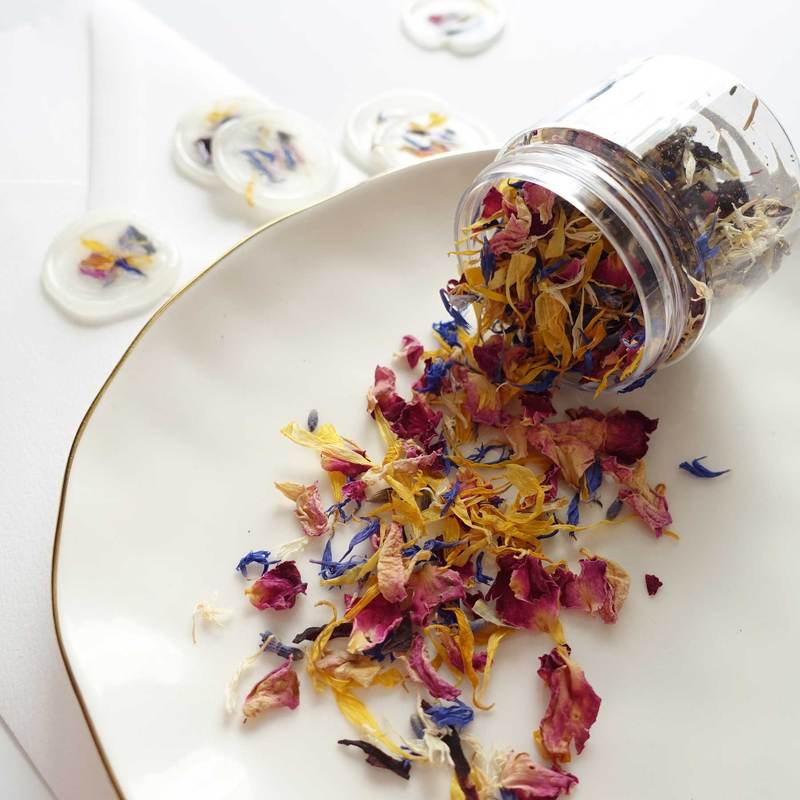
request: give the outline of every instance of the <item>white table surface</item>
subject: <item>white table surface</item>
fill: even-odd
[[[374,94],[400,86],[434,91],[494,129],[502,140],[597,81],[622,62],[656,52],[678,52],[712,60],[734,72],[769,104],[796,141],[800,138],[800,106],[796,101],[800,54],[796,40],[800,11],[790,0],[757,4],[735,0],[722,4],[704,0],[680,0],[648,7],[639,0],[610,3],[581,0],[545,4],[531,0],[505,0],[510,14],[506,36],[490,50],[474,58],[458,58],[446,52],[423,52],[411,45],[398,28],[398,0],[352,0],[342,3],[265,0],[143,0],[142,4],[162,20],[276,102],[316,118],[338,141],[350,108]],[[7,341],[3,351],[4,386],[0,401],[4,420],[19,418],[19,425],[37,426],[45,422],[34,415],[15,416],[34,384],[56,397],[62,378],[45,359],[32,362],[24,341]],[[0,796],[35,800],[50,796],[5,725],[0,724]],[[57,0],[7,0],[0,8],[0,30],[40,20],[59,4]],[[85,394],[91,399],[97,388],[97,365],[77,351],[70,366],[72,381],[86,383]],[[40,306],[46,302],[34,281],[28,281],[26,293],[11,299],[11,314],[42,316]],[[80,417],[56,414],[64,443],[70,441]],[[83,797],[104,796],[105,788],[93,785],[89,769]],[[40,264],[1,264],[0,269],[38,271]],[[24,75],[5,75],[0,83],[24,80]],[[49,586],[47,573],[30,577]],[[13,330],[15,317],[4,319],[6,331]],[[55,336],[62,321],[52,320]],[[14,536],[14,530],[2,530],[2,537]],[[57,231],[41,230],[46,239]]]

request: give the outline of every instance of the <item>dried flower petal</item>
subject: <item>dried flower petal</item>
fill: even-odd
[[[473,778],[471,766],[464,752],[458,731],[451,727],[446,734],[442,735],[441,739],[447,746],[454,769],[456,783],[464,800],[479,800],[479,795]],[[451,788],[451,797],[458,797],[454,794]]]
[[[498,573],[493,584],[486,595],[487,599],[495,599],[498,617],[511,627],[533,629],[554,633],[558,630],[558,608],[559,588],[557,582],[544,570],[541,560],[531,555],[503,554],[497,558]]]
[[[408,365],[412,369],[416,367],[424,351],[424,347],[416,337],[407,334],[402,337],[401,342],[401,348],[396,355],[402,358],[406,358]]]
[[[400,623],[403,617],[402,604],[390,602],[379,595],[362,609],[353,620],[353,628],[348,647],[349,652],[359,652],[384,642],[389,635]]]
[[[342,739],[337,741],[338,744],[357,747],[363,751],[367,756],[366,761],[369,765],[390,771],[402,778],[408,780],[410,776],[411,764],[408,759],[398,759],[389,755],[371,743],[361,740]]]
[[[692,460],[691,462],[686,461],[679,463],[679,468],[689,473],[694,476],[707,479],[719,477],[731,471],[728,469],[717,471],[713,471],[699,463],[707,457],[703,456]]]
[[[550,701],[539,729],[539,735],[542,746],[557,763],[570,761],[570,748],[573,743],[578,754],[582,752],[589,737],[589,730],[595,721],[602,701],[589,684],[581,668],[570,659],[570,649],[565,646],[559,646],[540,658],[541,665],[537,673],[547,685],[550,691]]]
[[[645,574],[645,582],[648,595],[653,596],[656,594],[663,584],[661,580],[656,576],[652,574]]]
[[[491,187],[484,197],[482,203],[480,215],[480,219],[488,219],[500,211],[503,204],[503,196],[497,188]]]
[[[242,576],[247,577],[247,568],[250,564],[255,563],[262,566],[262,575],[266,572],[272,564],[279,563],[280,559],[274,560],[270,560],[270,552],[265,550],[259,551],[251,551],[241,558],[237,564],[236,569]]]
[[[530,420],[535,425],[554,415],[557,412],[553,406],[550,391],[539,393],[526,393],[522,395],[521,401],[525,418]]]
[[[285,707],[294,710],[299,704],[299,681],[293,667],[293,661],[289,659],[268,674],[252,688],[246,697],[242,710],[246,719],[251,719],[272,708]]]
[[[632,467],[621,465],[615,458],[604,458],[602,462],[603,471],[613,475],[622,485],[619,494],[619,499],[633,510],[653,531],[657,537],[661,537],[666,527],[672,522],[662,484],[652,488],[647,484],[644,462],[639,461]]]
[[[442,604],[465,599],[465,591],[462,578],[457,572],[451,569],[430,564],[425,564],[412,573],[407,583],[411,599],[411,619],[414,624],[422,626],[428,624],[433,610]]]
[[[198,618],[204,621],[220,627],[226,623],[230,618],[232,614],[231,610],[216,607],[215,601],[201,601],[197,602],[193,610],[192,617],[192,640],[196,645],[196,624]]]
[[[296,504],[295,515],[299,522],[302,530],[308,536],[314,537],[322,535],[328,531],[328,519],[322,507],[318,482],[306,486],[290,482],[275,483],[276,488],[289,499],[294,500]]]
[[[374,660],[363,655],[349,653],[345,651],[335,651],[327,654],[315,662],[315,669],[320,672],[324,672],[341,681],[354,683],[362,687],[370,687],[382,668],[380,662]]]
[[[590,614],[596,614],[606,623],[616,623],[618,613],[628,596],[630,585],[629,576],[621,566],[615,562],[597,557],[580,560],[581,571],[578,576],[562,568],[558,569],[554,575],[561,588],[560,600],[562,607],[580,609]]]
[[[301,576],[294,561],[284,561],[265,573],[244,590],[253,606],[261,610],[270,609],[278,611],[292,608],[295,604],[298,595],[306,592],[307,584],[301,580]]]
[[[499,780],[500,787],[511,791],[517,800],[556,800],[564,794],[569,794],[578,781],[574,775],[555,769],[549,769],[534,762],[527,753],[516,753],[511,752],[502,769]]]
[[[633,281],[627,269],[622,260],[616,253],[612,253],[607,257],[601,260],[594,269],[593,278],[600,282],[619,289],[630,289],[633,285]]]
[[[566,413],[574,420],[589,418],[605,423],[602,438],[596,450],[603,455],[616,457],[621,463],[632,464],[643,457],[647,453],[649,436],[658,427],[658,420],[649,418],[638,411],[624,411],[614,410],[605,415],[592,409],[582,407],[577,409],[569,409]]]
[[[602,441],[602,423],[589,417],[584,419],[562,423],[542,423],[529,429],[528,438],[530,445],[544,455],[559,467],[562,477],[574,487],[578,486],[582,476],[595,459],[595,454]]]
[[[452,727],[459,731],[474,720],[474,712],[472,708],[459,700],[456,700],[454,705],[447,706],[441,703],[430,705],[426,704],[425,713],[440,727]]]
[[[407,656],[407,662],[412,676],[427,688],[432,697],[454,701],[460,695],[461,691],[440,677],[431,664],[425,645],[425,640],[421,634],[417,634],[413,639],[411,648]]]
[[[405,542],[402,526],[392,522],[388,529],[379,553],[376,571],[379,590],[382,596],[390,603],[399,603],[406,598],[405,573],[402,552]]]

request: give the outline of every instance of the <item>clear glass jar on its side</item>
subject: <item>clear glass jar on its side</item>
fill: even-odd
[[[472,230],[488,191],[506,181],[533,183],[549,190],[589,218],[620,257],[639,296],[644,336],[636,370],[616,383],[616,390],[628,390],[642,384],[655,370],[682,357],[739,302],[774,273],[800,234],[800,170],[795,152],[783,128],[767,107],[733,76],[715,66],[684,57],[658,56],[631,65],[547,123],[525,131],[511,139],[463,195],[456,216],[456,239],[478,242],[492,230]],[[574,385],[587,383],[578,369],[563,376]],[[463,268],[469,266],[469,256],[461,256]]]

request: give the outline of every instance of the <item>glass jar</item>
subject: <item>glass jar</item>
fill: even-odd
[[[797,156],[783,128],[767,107],[732,75],[712,65],[685,57],[657,56],[632,64],[557,116],[512,138],[462,196],[456,216],[456,240],[478,242],[488,231],[472,229],[488,191],[505,180],[531,182],[554,193],[591,220],[622,261],[638,293],[644,334],[636,370],[615,383],[617,391],[639,387],[660,367],[679,360],[739,302],[775,272],[799,234],[800,175]],[[460,256],[462,270],[476,264],[475,251],[467,246]],[[574,368],[563,376],[569,383],[586,385],[586,377]]]

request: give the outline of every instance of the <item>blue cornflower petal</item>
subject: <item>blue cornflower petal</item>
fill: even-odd
[[[369,520],[368,524],[354,535],[350,541],[347,550],[342,557],[342,559],[347,558],[355,547],[359,544],[368,539],[374,534],[378,533],[380,529],[380,520],[373,518]]]
[[[457,730],[461,729],[474,720],[474,712],[472,708],[460,701],[456,700],[454,704],[449,706],[442,704],[433,705],[424,711],[439,727],[451,727]]]
[[[457,479],[452,485],[450,489],[443,493],[441,497],[445,502],[441,511],[440,516],[444,516],[449,510],[455,501],[461,488],[461,482]]]
[[[484,463],[488,465],[500,463],[511,458],[510,449],[505,445],[494,444],[492,445],[480,444],[477,450],[470,455],[467,456],[467,460],[477,463]],[[500,450],[500,454],[492,461],[485,461],[486,455],[495,450]]]
[[[710,239],[714,232],[717,220],[717,214],[715,213],[708,230],[696,239],[696,244],[700,257],[696,266],[696,273],[695,277],[702,277],[704,273],[705,262],[712,259],[718,255],[721,249],[719,245],[713,248],[709,246]]]
[[[477,557],[475,563],[475,574],[477,582],[488,585],[493,584],[493,579],[484,573],[483,566],[484,552],[480,552]]]
[[[285,659],[292,658],[296,660],[301,660],[304,656],[304,651],[300,648],[286,645],[274,637],[267,645],[265,649]],[[267,630],[260,634],[260,645],[263,646],[267,638],[273,635],[271,631]]]
[[[332,542],[333,536],[330,536],[325,546],[321,559],[317,560],[311,559],[310,563],[316,564],[320,566],[319,574],[323,579],[328,580],[339,577],[350,569],[365,562],[365,558],[356,557],[346,561],[343,559],[336,561],[332,556]]]
[[[599,488],[602,482],[602,470],[600,462],[596,461],[586,470],[585,474],[586,486],[589,498],[593,497],[596,492]]]
[[[622,508],[623,504],[621,500],[617,498],[610,504],[607,510],[606,515],[606,520],[614,520],[619,514]]]
[[[451,321],[436,322],[432,324],[432,328],[436,331],[449,346],[453,347],[459,344],[457,333],[457,327],[455,322]]]
[[[488,238],[484,236],[480,254],[480,266],[483,279],[485,284],[488,285],[495,272],[496,264],[496,255],[492,252]]]
[[[240,559],[235,569],[240,572],[243,576],[247,577],[247,568],[249,564],[254,563],[262,565],[262,574],[266,573],[270,565],[279,563],[280,559],[270,560],[270,552],[265,550],[259,551],[251,551]]]
[[[435,552],[464,544],[461,540],[453,542],[445,542],[439,539],[429,539],[424,544],[422,549],[432,552]]]
[[[346,523],[351,520],[355,512],[354,510],[349,516],[344,509],[351,501],[350,497],[339,503],[336,503],[327,508],[325,512],[327,516],[338,513],[341,521]],[[361,507],[359,503],[357,507]]]
[[[426,365],[418,390],[423,393],[440,393],[443,380],[447,375],[453,362],[436,359]]]
[[[417,738],[421,739],[424,735],[425,729],[423,724],[417,714],[413,714],[410,718],[410,723],[412,730]]]
[[[462,315],[459,310],[454,307],[450,300],[447,290],[443,288],[439,293],[443,304],[446,310],[457,326],[464,328],[465,330],[469,330],[470,326],[466,319]]]
[[[729,469],[718,471],[714,471],[709,469],[700,463],[706,456],[695,458],[692,462],[684,461],[679,464],[679,468],[684,470],[696,477],[708,479],[718,477],[730,471]]]
[[[580,513],[579,512],[579,506],[580,494],[576,492],[571,501],[568,507],[567,514],[567,523],[570,525],[578,525]]]
[[[559,373],[553,370],[547,370],[542,372],[537,380],[531,383],[525,384],[512,384],[526,392],[533,393],[541,393],[547,391],[552,385]]]
[[[145,274],[143,271],[137,268],[132,265],[124,258],[120,257],[115,260],[114,266],[131,273],[141,276]]]
[[[629,393],[645,385],[655,373],[655,370],[645,374],[625,388],[618,390],[618,393]]]

